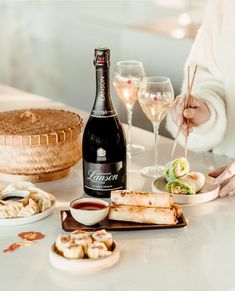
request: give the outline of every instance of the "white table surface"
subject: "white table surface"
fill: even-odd
[[[114,239],[119,242],[121,253],[121,257],[118,264],[109,269],[100,272],[87,275],[72,275],[53,268],[50,264],[48,254],[51,245],[59,234],[63,233],[60,222],[60,209],[67,209],[70,200],[83,195],[81,160],[68,177],[56,181],[37,184],[41,188],[54,194],[57,199],[57,207],[55,212],[45,219],[35,223],[21,226],[0,227],[0,291],[27,291],[96,290],[123,290],[161,290],[178,290],[235,291],[235,197],[219,198],[211,202],[195,206],[184,207],[184,214],[188,221],[188,226],[181,229],[175,229],[113,232]],[[141,176],[139,170],[153,161],[153,133],[133,127],[133,141],[145,145],[145,151],[138,155],[133,156],[130,170],[128,171],[129,183],[134,190],[151,190],[151,180]],[[63,107],[64,105],[60,103],[55,104],[46,98],[34,96],[23,92],[0,86],[0,106],[2,110],[27,106],[50,106]],[[226,158],[209,153],[190,153],[189,158],[192,169],[206,172],[227,162]],[[19,249],[11,253],[1,252],[12,243],[18,241],[17,234],[23,231],[39,231],[47,235],[43,240],[37,241],[35,245]],[[166,138],[160,137],[160,161],[163,165],[168,161],[173,142]],[[182,149],[178,148],[175,156],[183,155]],[[86,118],[82,112],[79,113]]]

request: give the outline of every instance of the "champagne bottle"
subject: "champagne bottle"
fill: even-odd
[[[106,48],[99,48],[95,50],[94,64],[96,69],[96,95],[94,105],[84,131],[82,148],[83,152],[83,177],[84,191],[89,195],[96,197],[109,197],[112,190],[121,189],[126,189],[126,143],[123,129],[113,105],[110,93],[109,71],[110,63],[110,50]]]

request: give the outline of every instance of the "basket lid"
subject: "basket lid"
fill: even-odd
[[[82,125],[82,120],[80,116],[75,113],[63,110],[51,109],[23,109],[19,110],[0,112],[0,145],[20,145],[27,146],[25,145],[34,146],[32,145],[55,144],[60,142],[64,142],[69,139],[77,138],[81,131]]]

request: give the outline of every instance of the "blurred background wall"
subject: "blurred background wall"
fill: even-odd
[[[179,93],[183,75],[183,67],[193,41],[193,36],[186,37],[179,35],[172,37],[171,33],[162,33],[154,28],[155,23],[178,17],[182,13],[196,7],[199,16],[203,14],[204,0],[194,0],[193,4],[183,0],[139,0],[75,1],[7,1],[0,1],[0,82],[31,92],[60,101],[90,112],[94,99],[95,93],[95,74],[93,64],[93,51],[96,46],[108,46],[111,50],[112,58],[111,77],[117,60],[132,59],[141,60],[144,64],[147,75],[165,75],[170,77],[173,84],[176,96]],[[151,130],[151,125],[141,111],[137,103],[135,107],[133,119],[135,125]],[[124,106],[120,103],[112,87],[112,94],[118,111],[123,121],[127,120]]]

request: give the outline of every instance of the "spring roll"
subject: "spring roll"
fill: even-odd
[[[170,182],[171,182],[180,178],[188,174],[190,170],[190,166],[188,161],[184,158],[178,158],[174,160],[169,162],[165,167],[165,176],[167,181]]]
[[[192,195],[196,194],[196,188],[195,183],[192,182],[191,179],[186,176],[180,179],[170,182],[169,181],[166,185],[166,189],[169,193],[176,194]]]
[[[200,192],[201,191],[205,184],[205,179],[206,181],[204,174],[203,174],[199,172],[190,172],[187,176],[190,181],[195,184],[196,189],[196,193]]]
[[[131,191],[122,190],[118,191],[112,191],[111,194],[111,200],[114,205],[118,205],[137,206],[155,207],[170,208],[174,203],[172,197],[169,195],[160,193],[144,192],[139,192]]]
[[[142,207],[140,206],[111,206],[110,208],[109,215],[109,219],[111,220],[126,221],[139,223],[154,224],[162,224],[167,225],[176,224],[177,222],[175,209],[165,208]]]
[[[193,195],[199,192],[203,187],[205,183],[205,177],[202,173],[198,172],[191,172],[186,176],[180,179],[170,182],[167,183],[166,187],[167,191],[173,194],[186,194]]]

